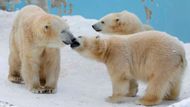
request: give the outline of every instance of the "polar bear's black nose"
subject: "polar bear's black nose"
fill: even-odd
[[[74,38],[72,39],[71,48],[75,48],[81,45],[80,44],[77,40],[78,39]]]
[[[74,38],[70,41],[75,42],[76,40],[76,38]]]
[[[91,26],[93,27],[92,28],[98,32],[102,31],[99,27],[98,28],[96,24],[95,24]]]

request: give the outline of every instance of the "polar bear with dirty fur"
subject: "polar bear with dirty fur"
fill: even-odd
[[[143,31],[153,30],[154,29],[150,26],[142,23],[140,19],[134,14],[130,12],[126,11],[122,11],[122,12],[111,13],[107,15],[102,18],[96,23],[92,25],[93,29],[97,31],[98,32],[109,34],[115,34],[124,35],[131,34]]]
[[[162,32],[154,31],[148,31],[144,32],[141,32],[129,35],[130,36],[118,36],[98,37],[100,36],[94,37],[87,37],[81,36],[71,43],[71,48],[83,56],[99,61],[105,64],[107,68],[112,82],[113,92],[112,96],[108,97],[107,101],[114,103],[125,101],[125,99],[128,95],[129,97],[133,94],[136,94],[137,83],[133,83],[132,82],[133,86],[129,88],[131,81],[135,80],[139,80],[147,82],[147,87],[145,95],[136,102],[137,104],[148,105],[155,105],[161,103],[163,99],[170,100],[175,100],[179,96],[180,90],[181,79],[187,64],[186,62],[185,51],[183,46],[180,41],[166,33]]]
[[[27,6],[20,10],[14,22],[10,36],[10,43],[9,68],[9,72],[8,79],[12,82],[17,83],[21,83],[23,79],[25,84],[30,91],[36,93],[54,93],[56,90],[58,78],[60,70],[60,52],[59,47],[63,47],[66,44],[70,44],[74,36],[69,32],[69,27],[66,22],[61,19],[60,17],[49,14],[45,12],[40,8],[31,4],[30,6]]]

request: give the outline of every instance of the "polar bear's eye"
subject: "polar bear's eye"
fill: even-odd
[[[50,27],[47,25],[44,27],[47,29]]]
[[[117,22],[120,20],[118,19],[114,20]]]
[[[102,21],[100,22],[103,24],[106,22]]]

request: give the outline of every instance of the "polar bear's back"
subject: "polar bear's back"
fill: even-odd
[[[143,32],[134,34],[126,39],[126,46],[130,47],[131,51],[131,52],[135,54],[136,60],[147,60],[148,65],[152,65],[154,64],[158,66],[158,61],[159,63],[160,61],[159,65],[165,66],[166,64],[167,66],[178,65],[181,61],[183,62],[182,65],[184,69],[186,65],[185,50],[181,41],[174,37],[164,32],[152,31],[147,31]],[[147,67],[147,68],[148,69],[150,66]],[[146,59],[143,59],[144,58]]]
[[[111,45],[115,45],[118,47],[119,45],[119,48],[112,47],[114,51],[113,53],[118,56],[116,57],[122,60],[125,59],[123,62],[129,61],[126,63],[130,63],[131,67],[135,69],[136,71],[140,71],[136,74],[139,79],[143,80],[147,80],[146,76],[140,76],[148,74],[146,75],[153,73],[157,69],[163,68],[163,72],[170,74],[174,71],[173,68],[175,67],[179,67],[179,72],[183,72],[186,66],[187,62],[185,56],[185,51],[183,45],[179,40],[172,36],[168,34],[163,32],[153,31],[147,31],[138,33],[134,34],[129,35],[131,36],[125,37],[113,37],[111,40],[113,44]]]
[[[127,42],[126,43],[131,45],[132,47],[135,46],[137,46],[134,48],[151,48],[151,50],[155,50],[166,51],[171,52],[169,51],[174,51],[178,52],[179,50],[179,53],[183,53],[183,54],[185,53],[182,42],[178,39],[177,38],[170,35],[164,32],[154,31],[144,31],[146,32],[142,32],[134,34],[133,34],[127,38],[126,37]]]
[[[20,14],[25,13],[30,14],[34,14],[35,12],[35,14],[39,12],[41,13],[45,13],[45,11],[39,7],[34,5],[29,5],[24,7],[23,7],[19,13]]]
[[[10,36],[10,48],[14,47],[13,46],[17,47],[21,47],[19,46],[22,45],[23,40],[22,42],[24,36],[29,36],[24,34],[22,34],[26,31],[30,31],[29,30],[25,30],[34,24],[33,22],[36,20],[37,20],[43,15],[44,15],[48,14],[39,7],[34,5],[29,5],[24,7],[19,11],[19,12],[16,17],[13,24],[12,30]]]
[[[13,29],[15,28],[16,31],[18,28],[22,28],[23,26],[23,24],[28,23],[32,24],[32,20],[33,22],[35,18],[36,20],[36,17],[40,17],[41,15],[46,14],[40,7],[33,5],[30,5],[23,7],[17,15],[14,21],[13,25]]]
[[[40,7],[33,5],[27,5],[29,6],[25,6],[25,7],[21,9],[16,18],[16,22],[18,22],[22,21],[26,19],[26,20],[30,18],[33,19],[35,19],[35,17],[38,17],[44,14],[45,14],[47,13],[40,8]],[[22,20],[19,20],[20,19]]]
[[[143,31],[145,32],[141,32],[134,34],[132,34],[132,35],[128,37],[128,41],[131,42],[136,42],[140,44],[142,43],[146,43],[150,45],[158,44],[161,45],[178,45],[182,46],[182,42],[177,38],[167,33],[158,31]]]

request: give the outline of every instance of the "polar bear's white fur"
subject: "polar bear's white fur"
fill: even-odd
[[[183,45],[178,40],[166,33],[155,31],[145,31],[147,32],[142,32],[129,35],[124,37],[114,36],[108,36],[107,38],[99,37],[79,37],[76,41],[71,44],[71,47],[76,51],[83,56],[105,63],[109,72],[111,79],[113,88],[113,92],[112,96],[107,99],[108,101],[113,102],[119,102],[123,101],[124,97],[129,96],[135,96],[137,91],[137,85],[136,80],[141,80],[148,83],[145,95],[141,99],[137,101],[138,104],[149,105],[155,105],[161,103],[162,99],[172,100],[176,99],[179,95],[180,91],[180,87],[182,75],[185,69],[186,65],[185,51]]]
[[[9,67],[10,65],[8,79],[12,82],[20,83],[23,79],[25,84],[29,90],[35,93],[51,93],[55,92],[60,69],[60,52],[59,47],[64,46],[64,43],[69,44],[74,37],[69,31],[69,26],[59,17],[49,14],[45,12],[40,8],[34,5],[30,5],[25,7],[21,9],[16,18],[13,25],[10,37],[10,46]]]
[[[100,19],[98,22],[92,25],[93,29],[99,32],[109,34],[124,35],[131,34],[143,31],[151,30],[154,29],[150,26],[142,23],[138,17],[134,14],[130,12],[126,11],[121,11],[123,12],[111,13],[109,14]]]

